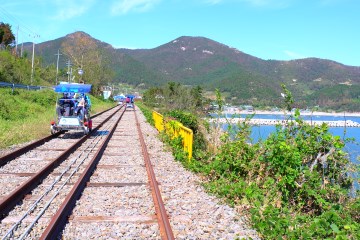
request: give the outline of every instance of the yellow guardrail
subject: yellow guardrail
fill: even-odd
[[[179,122],[174,120],[171,120],[165,123],[164,121],[164,117],[160,114],[154,111],[152,113],[156,129],[160,132],[161,132],[165,130],[166,134],[167,134],[172,137],[176,137],[181,136],[183,140],[184,151],[188,153],[188,156],[190,160],[192,157],[193,134],[192,130],[184,126]]]
[[[152,114],[155,125],[155,128],[160,132],[162,132],[164,129],[163,116],[155,111],[153,111]]]

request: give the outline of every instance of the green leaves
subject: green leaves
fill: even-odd
[[[284,93],[281,94],[284,99],[285,107],[285,108],[287,111],[291,111],[292,110],[292,106],[294,102],[294,100],[290,91],[286,88],[285,84],[281,84],[282,90],[283,88]]]
[[[12,32],[11,27],[10,25],[6,23],[0,22],[0,44],[4,44],[6,46],[10,45],[15,39],[15,37]]]
[[[343,150],[344,142],[340,137],[334,136],[329,132],[329,128],[326,124],[312,126],[305,123],[300,115],[300,111],[296,109],[284,126],[277,126],[275,131],[266,140],[253,144],[249,144],[251,129],[246,121],[234,127],[228,129],[227,133],[221,136],[222,141],[215,154],[211,154],[205,146],[200,154],[194,153],[197,157],[190,164],[181,160],[184,165],[202,174],[206,181],[205,185],[209,191],[225,199],[232,205],[241,205],[249,208],[253,225],[264,239],[356,239],[360,237],[360,210],[359,197],[351,198],[348,193],[352,182],[349,173],[359,169],[352,167]],[[196,116],[182,111],[172,110],[166,114],[175,118],[187,126],[191,126],[194,132],[200,132],[199,121]],[[285,106],[287,110],[292,109],[293,101],[291,93],[283,86]],[[183,158],[181,152],[174,152],[177,159]],[[172,149],[180,149],[174,141]],[[217,100],[221,100],[220,93]]]
[[[339,233],[340,232],[338,226],[336,224],[332,223],[330,226],[332,230],[336,233]]]
[[[137,101],[136,106],[140,108],[145,117],[147,121],[148,122],[152,125],[154,125],[154,120],[152,116],[152,111],[149,107],[145,106],[142,102],[138,102]]]
[[[347,174],[350,164],[343,151],[344,143],[340,138],[329,133],[329,127],[325,124],[318,126],[310,126],[303,121],[298,110],[295,110],[294,115],[289,118],[285,127],[280,127],[263,142],[253,145],[247,144],[246,137],[240,128],[240,137],[231,142],[225,141],[216,157],[216,165],[212,165],[214,172],[219,172],[219,176],[230,178],[235,181],[233,173],[245,182],[246,186],[240,196],[253,206],[253,221],[256,228],[269,239],[276,239],[282,235],[292,239],[311,238],[334,238],[341,239],[354,233],[359,234],[358,225],[351,233],[345,231],[352,229],[348,223],[344,229],[344,222],[353,223],[355,218],[351,215],[351,211],[345,210],[348,202],[352,201],[347,194],[351,180]],[[286,108],[289,110],[293,101],[290,93],[284,87]],[[291,215],[284,215],[280,213],[280,208],[286,207]],[[251,151],[257,152],[250,156]],[[295,123],[290,120],[295,118]]]

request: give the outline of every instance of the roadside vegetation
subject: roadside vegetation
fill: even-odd
[[[55,106],[57,97],[56,93],[52,90],[29,91],[20,89],[0,88],[0,149],[1,149],[17,144],[23,143],[43,137],[50,134],[50,122],[55,116]],[[43,68],[42,58],[36,56],[34,62],[34,73],[32,78],[31,75],[32,64],[27,51],[22,54],[15,52],[15,38],[11,30],[11,25],[0,22],[0,82],[28,85],[55,86],[56,68],[54,64]],[[92,94],[95,96],[100,96],[100,79],[107,81],[112,75],[105,66],[103,68],[104,61],[89,61],[87,66],[94,70],[87,72],[83,79],[88,83],[92,85]],[[112,101],[103,101],[102,98],[90,96],[92,103],[92,107],[91,114],[102,111],[114,105]],[[78,49],[75,49],[70,46],[66,46],[66,52],[73,57],[73,63],[85,54]],[[66,71],[60,69],[59,80],[67,80]],[[90,51],[84,58],[96,55],[96,51]],[[82,44],[86,45],[86,42]]]
[[[204,181],[204,186],[212,193],[223,199],[243,214],[247,215],[252,225],[264,239],[360,239],[360,201],[359,193],[353,187],[352,173],[359,173],[360,167],[352,164],[343,149],[345,143],[338,137],[331,134],[327,125],[315,126],[310,126],[303,121],[298,110],[287,120],[285,127],[279,126],[267,139],[254,142],[250,137],[251,128],[247,121],[243,122],[224,131],[217,125],[211,126],[201,120],[204,115],[202,111],[205,102],[201,97],[201,88],[194,89],[188,88],[174,83],[170,83],[164,87],[151,89],[144,94],[144,102],[138,105],[151,123],[151,111],[154,109],[170,120],[176,119],[194,131],[194,147],[193,158],[189,161],[182,149],[181,138],[171,139],[161,134],[163,140],[167,142],[171,148],[176,159],[182,162],[184,166],[201,175]],[[294,100],[290,91],[283,85],[284,98],[283,109],[291,110],[294,106]],[[220,92],[217,90],[217,103],[221,108],[224,104]],[[189,103],[189,108],[184,108],[184,103]]]
[[[110,57],[88,38],[82,38],[81,35],[76,35],[76,41],[62,44],[56,41],[54,41],[54,52],[47,50],[38,49],[42,55],[35,54],[33,65],[33,75],[32,72],[32,53],[25,51],[21,52],[19,47],[16,53],[16,46],[15,38],[10,25],[5,23],[0,22],[0,82],[29,85],[42,86],[52,86],[56,84],[56,77],[58,81],[68,81],[68,70],[66,66],[60,66],[59,70],[57,75],[56,60],[54,56],[56,50],[61,49],[62,56],[72,62],[72,69],[71,82],[75,82],[92,84],[92,94],[97,95],[101,94],[102,85],[113,85],[112,81],[114,77],[115,72],[108,67],[111,62]],[[53,61],[49,62],[49,55]],[[83,70],[80,76],[79,69]],[[55,47],[59,43],[58,48]]]
[[[19,84],[30,85],[50,86],[55,84],[54,79],[56,75],[56,67],[52,66],[44,68],[40,67],[40,62],[39,58],[35,59],[35,65],[33,78],[31,81],[31,60],[28,59],[27,53],[22,56],[24,57],[19,57],[15,55],[9,50],[0,50],[0,81],[3,82]]]
[[[210,103],[203,98],[203,89],[199,87],[187,87],[171,81],[166,86],[147,89],[143,96],[144,102],[138,104],[150,123],[152,110],[156,110],[165,116],[165,120],[177,120],[194,131],[193,159],[189,160],[183,150],[181,138],[170,139],[166,135],[161,135],[171,148],[176,159],[182,162],[185,167],[201,175],[208,191],[222,198],[249,218],[252,225],[264,239],[360,239],[360,204],[359,193],[354,190],[351,174],[360,172],[358,166],[353,166],[343,150],[344,142],[339,137],[331,135],[327,125],[317,126],[310,126],[303,121],[297,109],[283,128],[279,126],[269,138],[255,143],[250,137],[251,128],[247,121],[223,131],[218,123],[211,126],[203,119],[205,115],[203,111]],[[0,148],[33,140],[49,134],[49,124],[55,114],[56,94],[51,90],[32,91],[4,88],[0,88]],[[36,58],[33,81],[31,81],[31,63],[26,53],[21,58],[14,50],[14,38],[9,25],[0,23],[0,81],[15,83],[52,86],[56,75],[55,65],[43,69],[40,57]],[[84,81],[94,84],[94,95],[99,96],[101,81],[111,81],[113,74],[106,66],[110,59],[100,57],[101,53],[95,46],[90,52],[86,47],[90,43],[84,40],[79,46],[65,45],[65,52],[72,57],[72,62],[81,64],[82,59],[87,60],[90,71],[85,70]],[[358,89],[353,86],[342,86],[326,90],[335,95],[313,96],[308,99],[317,103],[322,101],[327,104],[331,101],[333,110],[338,107],[338,102],[342,103],[342,110],[358,106],[358,99],[349,101],[349,97],[357,96]],[[92,114],[112,106],[113,102],[106,102],[92,96]],[[283,108],[290,110],[303,104],[294,102],[291,92],[283,86],[285,95]],[[255,91],[251,94],[243,87],[245,99],[252,96],[258,91],[264,91],[261,85],[250,88]],[[216,100],[220,112],[224,103],[220,92],[216,90]],[[235,85],[229,85],[228,91],[237,94]],[[223,83],[234,83],[234,78],[228,78]],[[63,69],[60,73],[60,78],[66,78]],[[132,71],[133,76],[138,76],[138,71]],[[261,92],[258,98],[268,95]],[[142,77],[137,84],[142,84]],[[129,68],[137,64],[133,63]],[[276,97],[275,93],[270,95]]]
[[[10,146],[41,138],[50,134],[50,121],[53,120],[56,115],[55,107],[57,95],[53,90],[29,91],[28,90],[16,89],[13,91],[9,88],[0,88],[0,150]],[[92,104],[91,115],[111,107],[115,104],[110,101],[104,101],[95,97],[90,96]]]

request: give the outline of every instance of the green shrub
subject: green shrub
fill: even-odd
[[[205,149],[206,151],[206,142],[202,132],[200,130],[200,121],[198,117],[195,114],[188,112],[180,110],[171,110],[173,111],[168,111],[164,113],[165,116],[174,118],[181,123],[186,127],[191,129],[193,132],[193,157],[196,158],[201,158],[204,154]]]
[[[235,128],[230,128],[221,136],[222,144],[215,155],[203,151],[206,149],[204,138],[197,136],[201,122],[197,116],[177,109],[168,111],[165,114],[174,118],[193,130],[195,139],[201,139],[195,150],[192,161],[188,161],[182,149],[181,138],[170,139],[164,135],[164,141],[168,142],[172,147],[175,158],[188,168],[203,175],[206,179],[205,186],[209,191],[224,199],[232,205],[240,205],[249,211],[249,216],[254,227],[264,239],[360,239],[360,205],[359,196],[352,197],[350,193],[353,181],[351,177],[353,172],[358,172],[359,168],[354,167],[343,150],[344,142],[338,137],[331,134],[327,125],[315,126],[310,126],[303,121],[298,110],[286,120],[285,126],[278,126],[275,132],[266,139],[250,145],[250,127],[246,121],[240,124]],[[284,109],[292,109],[294,102],[290,92],[283,86],[285,94]]]
[[[152,116],[152,112],[151,108],[148,107],[141,102],[137,101],[139,102],[136,102],[136,106],[140,108],[140,109],[144,115],[146,119],[150,124],[154,126],[154,121]]]
[[[31,91],[20,89],[15,89],[14,92],[9,88],[0,88],[0,148],[5,148],[15,144],[17,144],[40,138],[50,134],[49,127],[50,121],[56,116],[55,107],[57,94],[50,90]],[[115,104],[111,102],[105,102],[91,96],[92,102],[92,114],[107,109]]]

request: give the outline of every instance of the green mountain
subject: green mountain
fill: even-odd
[[[352,102],[352,106],[356,106],[360,96],[360,92],[355,90],[360,84],[360,67],[347,66],[333,61],[315,58],[311,58],[288,61],[264,60],[257,58],[230,47],[203,37],[181,37],[156,48],[148,50],[121,50],[125,53],[142,62],[152,70],[163,73],[167,79],[177,81],[185,84],[200,85],[210,89],[219,88],[230,93],[230,97],[237,103],[248,103],[252,104],[271,103],[277,104],[282,101],[280,97],[280,84],[285,83],[292,92],[300,108],[310,104],[334,107],[335,109],[348,104],[340,103],[336,106],[329,99],[342,99],[346,102]],[[342,91],[335,91],[340,87],[346,90]],[[343,94],[351,89],[352,94]]]
[[[56,64],[56,55],[57,49],[64,53],[69,46],[81,48],[78,53],[96,50],[102,54],[107,61],[107,65],[114,71],[114,82],[128,83],[133,85],[158,86],[169,81],[173,81],[188,85],[199,85],[208,90],[212,90],[216,88],[229,93],[229,98],[235,103],[260,104],[276,104],[281,101],[280,96],[281,89],[280,84],[285,83],[292,92],[297,102],[303,107],[307,105],[320,105],[342,110],[348,106],[352,108],[359,108],[360,94],[360,67],[348,66],[329,60],[314,58],[310,58],[287,61],[265,60],[255,57],[215,41],[202,37],[181,37],[153,49],[115,49],[110,45],[95,39],[83,32],[76,32],[58,39],[42,43],[36,45],[36,53],[41,55],[45,64]],[[65,68],[64,60],[60,67]],[[332,99],[337,99],[335,105]]]
[[[146,65],[141,62],[136,60],[130,56],[114,48],[109,44],[100,41],[83,32],[76,32],[54,40],[37,44],[35,50],[35,54],[41,56],[44,65],[57,64],[57,56],[56,56],[58,49],[61,55],[59,59],[59,69],[63,69],[64,75],[66,75],[67,69],[66,61],[71,60],[72,67],[75,71],[82,66],[85,73],[84,76],[86,79],[86,73],[90,72],[89,66],[94,67],[94,64],[88,63],[91,61],[98,60],[96,66],[105,66],[114,72],[114,78],[113,83],[119,82],[131,84],[136,86],[142,83],[149,86],[165,84],[165,80],[160,73],[155,72],[149,69]],[[32,49],[32,44],[26,43],[23,48],[31,54]],[[104,80],[103,85],[109,84]],[[88,59],[84,59],[86,55]]]

